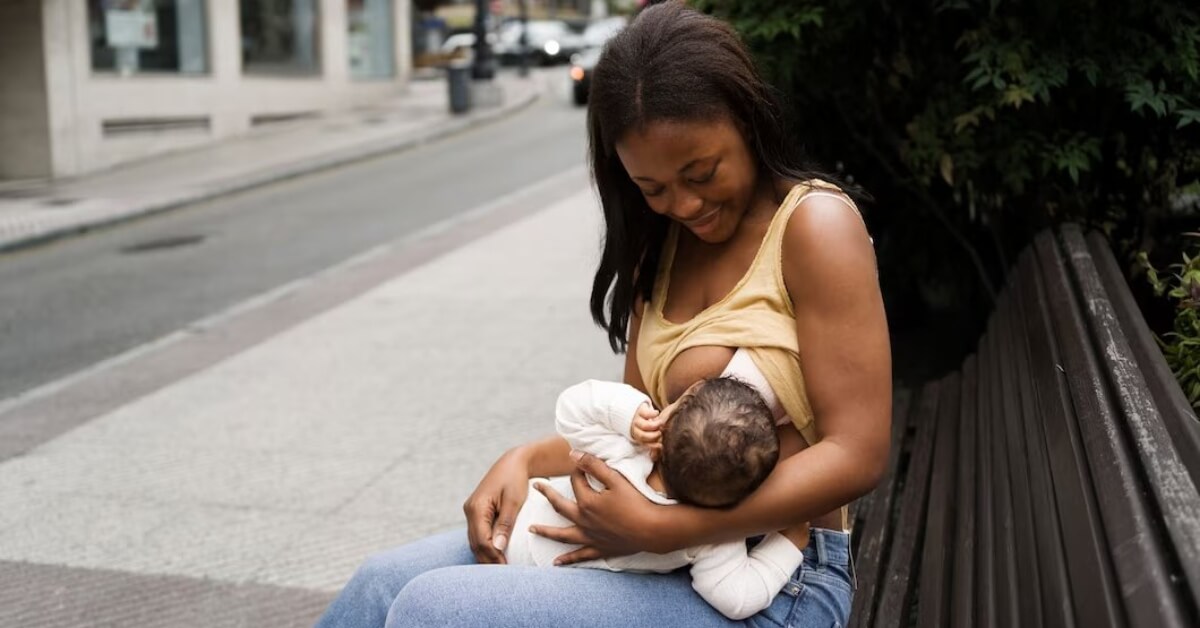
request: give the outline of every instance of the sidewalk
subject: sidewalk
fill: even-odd
[[[532,103],[539,95],[541,80],[502,74],[495,79],[504,96],[500,107],[475,109],[463,117],[449,114],[446,80],[413,80],[402,96],[370,106],[310,120],[285,123],[257,129],[240,138],[180,152],[86,176],[33,187],[0,186],[0,252],[38,243],[92,228],[158,212],[250,188],[414,146],[505,116]]]
[[[516,195],[504,203],[525,213],[511,215],[505,207],[481,208],[473,217],[425,235],[423,242],[477,232],[479,239],[424,263],[207,368],[125,403],[21,455],[0,463],[0,582],[0,625],[241,626],[309,626],[359,563],[372,552],[462,524],[461,504],[494,459],[509,446],[551,431],[554,399],[563,387],[586,378],[618,378],[622,367],[588,314],[587,301],[599,243],[600,215],[582,167],[552,182],[566,200],[530,209],[527,196]],[[111,388],[139,378],[133,369],[159,369],[172,352],[202,352],[236,334],[237,317],[279,321],[272,307],[293,307],[308,294],[334,288],[422,244],[408,242],[327,274],[248,313],[192,333],[193,348],[177,343],[137,357],[124,369],[92,374],[98,388]]]

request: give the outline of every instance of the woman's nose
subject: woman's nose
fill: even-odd
[[[699,217],[703,210],[703,199],[696,195],[685,191],[678,191],[674,196],[673,201],[673,205],[671,213],[673,217],[686,221]]]

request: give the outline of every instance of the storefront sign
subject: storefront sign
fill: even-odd
[[[157,17],[155,13],[136,10],[107,10],[105,14],[105,28],[108,45],[114,48],[158,48],[158,38]]]

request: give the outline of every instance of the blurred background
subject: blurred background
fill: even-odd
[[[0,625],[309,625],[364,556],[461,522],[461,503],[497,454],[548,430],[553,399],[563,387],[587,377],[618,378],[621,367],[587,313],[587,295],[602,233],[585,161],[585,119],[591,73],[606,43],[644,8],[637,0],[0,0],[0,582]],[[814,162],[857,193],[876,243],[899,383],[917,383],[956,367],[974,344],[1018,252],[1046,227],[1071,220],[1105,233],[1182,389],[1200,406],[1200,16],[1191,2],[943,0],[906,4],[828,0],[693,0],[690,4],[732,22],[785,102],[794,136]]]

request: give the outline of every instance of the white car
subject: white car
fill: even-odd
[[[476,38],[474,33],[470,32],[464,32],[451,35],[444,40],[439,50],[440,53],[448,57],[460,57],[468,60],[473,59],[473,55]],[[489,44],[495,47],[497,43],[497,36],[493,33],[489,33],[487,37]]]
[[[531,62],[543,65],[549,65],[565,62],[574,54],[585,48],[583,39],[580,35],[572,31],[566,23],[558,20],[529,20],[527,24],[526,50]],[[499,42],[496,47],[496,52],[502,63],[513,64],[519,62],[521,29],[520,21],[508,21],[501,27]]]

